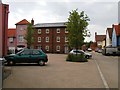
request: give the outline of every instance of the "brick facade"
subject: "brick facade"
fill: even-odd
[[[36,27],[36,25],[34,25],[35,30],[34,33],[34,42],[35,40],[34,44],[34,48],[39,49],[37,48],[41,48],[44,52],[49,53],[68,53],[67,36],[68,32],[66,31],[66,27],[64,24],[63,26],[61,25],[60,27],[59,23],[56,23],[52,24],[54,23],[50,23],[48,24],[44,24],[44,26],[40,26],[42,25]]]
[[[9,9],[9,5],[0,3],[0,43],[1,41],[0,46],[0,57],[2,57],[6,55],[7,55],[7,47],[8,49],[7,44],[7,37],[8,23],[8,17]]]

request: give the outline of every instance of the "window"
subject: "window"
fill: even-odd
[[[22,26],[20,29],[21,30],[23,30]]]
[[[23,55],[30,55],[30,50],[25,50],[20,54]]]
[[[13,41],[13,37],[11,37],[10,39],[9,37],[9,42],[12,43]]]
[[[57,28],[57,33],[60,33],[60,28]]]
[[[38,37],[38,42],[41,42],[41,37]]]
[[[38,48],[36,49],[42,49],[42,46],[40,45],[36,47]]]
[[[45,47],[46,51],[49,51],[49,46],[47,46]]]
[[[23,35],[20,35],[18,36],[19,42],[24,42],[24,38]]]
[[[46,37],[46,42],[49,42],[49,37]]]
[[[68,38],[69,37],[65,36],[65,42],[68,42]]]
[[[60,42],[60,37],[57,37],[56,40],[58,42]]]
[[[38,34],[41,34],[41,29],[38,29]]]
[[[65,27],[65,33],[68,33],[68,31]]]
[[[60,51],[60,46],[58,46],[60,45],[56,46],[56,51]]]
[[[41,53],[37,50],[33,50],[32,54],[35,55],[39,55]]]
[[[50,33],[49,32],[49,29],[46,29],[46,34]]]

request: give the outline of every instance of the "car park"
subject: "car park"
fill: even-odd
[[[5,56],[6,61],[7,59],[7,63],[8,65],[12,65],[18,63],[37,63],[42,66],[45,65],[46,62],[48,62],[48,58],[46,54],[41,50],[35,49],[24,49],[19,52],[15,54],[12,54]]]
[[[87,59],[91,58],[92,56],[92,54],[85,52],[82,50],[78,50],[74,49],[70,51],[70,54],[84,54]]]

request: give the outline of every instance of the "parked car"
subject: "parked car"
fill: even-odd
[[[70,54],[84,54],[87,59],[91,58],[92,56],[92,54],[85,52],[82,50],[76,50],[74,49],[70,51]]]
[[[41,50],[35,49],[24,49],[19,52],[15,54],[12,54],[5,56],[6,61],[7,59],[7,64],[10,65],[12,65],[18,63],[39,63],[37,64],[44,66],[42,65],[46,65],[45,64],[48,60],[48,58],[46,54]]]
[[[90,48],[86,49],[90,52],[93,50]]]
[[[0,58],[1,63],[3,66],[6,62],[5,58]]]
[[[105,47],[102,52],[103,55],[116,55],[120,56],[120,52],[119,47],[111,47],[107,46],[109,47]]]
[[[97,53],[98,51],[98,53],[102,53],[102,49],[98,49]]]
[[[99,49],[97,48],[96,47],[95,52],[98,52]]]
[[[0,58],[0,69],[3,70],[4,70],[5,67],[4,66],[6,62],[5,58]]]

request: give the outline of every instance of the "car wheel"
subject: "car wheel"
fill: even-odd
[[[86,58],[89,59],[89,56],[87,54]]]
[[[41,66],[44,66],[45,64],[46,63],[42,60],[39,60],[38,64]]]
[[[11,59],[9,62],[8,60],[8,65],[14,65],[15,64]]]

